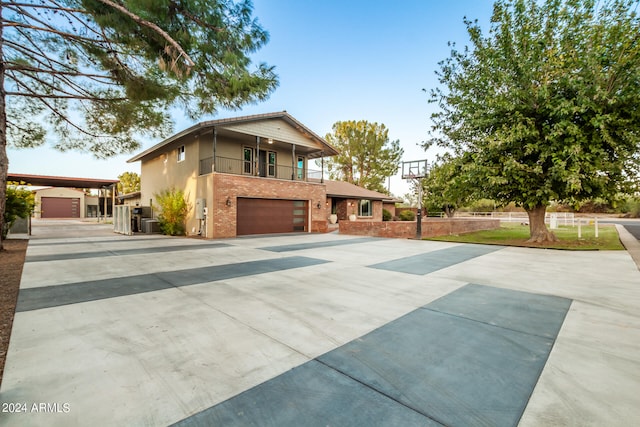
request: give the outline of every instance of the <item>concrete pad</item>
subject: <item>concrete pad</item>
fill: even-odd
[[[377,239],[374,238],[370,238],[367,237],[363,238],[359,238],[318,242],[299,243],[286,245],[282,245],[261,247],[260,249],[275,252],[281,252],[296,251],[310,249],[330,247],[363,243],[369,242]]]
[[[188,245],[159,247],[141,248],[131,248],[119,250],[95,251],[89,252],[67,253],[60,253],[45,255],[28,255],[26,261],[29,262],[34,262],[51,261],[77,259],[96,258],[101,258],[113,256],[122,256],[132,254],[142,254],[166,252],[173,252],[186,250],[201,249],[212,247],[217,248],[227,247],[228,245],[223,243],[217,242],[218,243]]]
[[[24,289],[20,292],[16,309],[18,312],[97,300],[160,290],[228,279],[248,275],[261,274],[272,271],[280,271],[292,268],[297,268],[326,262],[321,260],[303,257],[289,257],[279,259],[252,261],[240,263],[197,268],[167,272],[126,276],[122,277],[53,286]]]
[[[16,314],[11,344],[12,351],[7,361],[2,392],[2,402],[40,402],[69,404],[69,413],[23,413],[0,417],[0,425],[50,426],[91,425],[166,425],[228,398],[308,360],[304,356],[197,300],[187,297],[177,288],[156,292],[21,313]]]
[[[539,295],[525,292],[502,289],[479,285],[469,284],[463,289],[449,294],[428,305],[429,309],[507,329],[552,339],[556,337],[571,303],[569,299]]]
[[[640,272],[626,251],[572,253],[508,247],[454,263],[431,273],[419,274],[366,267],[465,245],[440,242],[386,239],[336,244],[354,238],[333,233],[254,237],[208,241],[158,236],[119,236],[102,231],[93,237],[85,225],[71,227],[70,232],[45,230],[37,223],[27,254],[32,256],[115,251],[119,256],[27,262],[23,271],[21,290],[139,277],[166,277],[175,287],[17,313],[0,395],[0,401],[57,405],[64,410],[58,413],[1,414],[0,425],[164,425],[175,423],[228,400],[341,347],[351,345],[371,333],[439,299],[455,293],[469,283],[500,289],[574,300],[520,422],[524,425],[558,425],[571,422],[596,425],[635,425],[640,423],[640,359],[640,312]],[[497,294],[477,301],[496,302],[489,311],[465,310],[452,303],[450,312],[430,312],[470,323],[484,331],[504,331],[549,341],[549,334],[524,333],[523,322],[505,323],[505,315],[494,310],[503,306],[515,313],[539,313],[535,303],[527,312],[527,304],[514,305]],[[223,271],[231,265],[250,265],[263,261],[273,270],[230,275],[218,280],[202,272]],[[491,338],[490,334],[480,334],[487,339],[466,339],[455,348],[461,363],[476,364],[480,356],[468,349]],[[294,257],[319,261],[286,269],[278,262]],[[164,248],[218,242],[229,246],[170,250]],[[370,357],[402,360],[398,347]],[[260,248],[287,247],[291,250],[275,252]]]
[[[468,260],[480,256],[502,249],[500,246],[478,245],[461,245],[435,251],[420,254],[408,257],[393,259],[393,260],[371,265],[368,267],[419,275],[424,275]]]
[[[414,311],[370,333],[233,398],[184,420],[176,425],[349,425],[435,425],[462,426],[479,424],[496,426],[515,425],[519,419],[551,349],[555,333],[549,338],[491,325],[481,321],[437,311],[443,309],[461,308],[464,304],[471,308],[479,305],[489,312],[496,308],[504,313],[502,317],[517,316],[539,322],[539,312],[563,312],[555,318],[556,326],[549,328],[557,333],[569,304],[560,304],[555,297],[540,297],[519,292],[474,286],[466,286],[420,309]],[[503,309],[498,301],[491,308],[475,300],[484,295],[484,301],[493,295],[518,307],[533,297],[540,311],[525,313],[519,313],[511,308]]]
[[[409,281],[399,281],[394,273],[378,274],[378,281],[374,282],[366,275],[352,277],[353,270],[339,265],[318,264],[301,269],[244,277],[225,282],[223,286],[211,286],[204,284],[182,288],[183,292],[237,319],[288,346],[311,359],[361,336],[368,332],[458,288],[465,284],[444,279],[421,284]]]
[[[318,362],[312,361],[294,369],[266,383],[260,385],[234,398],[173,425],[182,427],[237,426],[271,426],[275,427],[300,425],[309,426],[417,426],[424,427],[441,425],[394,401]]]
[[[596,426],[613,425],[628,426],[637,425],[640,420],[640,379],[638,343],[640,343],[640,318],[636,312],[632,315],[579,302],[574,302],[569,312],[546,365],[519,426]]]

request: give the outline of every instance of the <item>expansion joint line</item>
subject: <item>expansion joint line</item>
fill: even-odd
[[[332,370],[356,382],[378,394],[379,394],[420,415],[433,421],[444,427],[448,427],[443,422],[409,405],[370,385],[362,381],[357,378],[352,376],[347,373],[316,358],[315,361]]]

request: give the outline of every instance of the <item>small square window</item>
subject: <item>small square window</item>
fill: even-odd
[[[177,161],[180,162],[185,160],[185,146],[183,145],[184,146],[180,146],[177,151]]]

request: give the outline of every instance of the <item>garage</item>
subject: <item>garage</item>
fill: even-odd
[[[41,218],[80,218],[80,198],[49,197],[41,197]]]
[[[266,199],[248,198],[237,198],[237,235],[265,234],[278,233],[303,232],[308,231],[308,202],[299,200]]]

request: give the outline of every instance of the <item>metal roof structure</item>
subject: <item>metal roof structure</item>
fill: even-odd
[[[71,177],[49,176],[40,175],[22,174],[9,173],[6,181],[13,182],[23,183],[35,186],[66,187],[67,188],[83,188],[98,189],[111,186],[118,183],[120,180],[106,179],[85,178]]]

